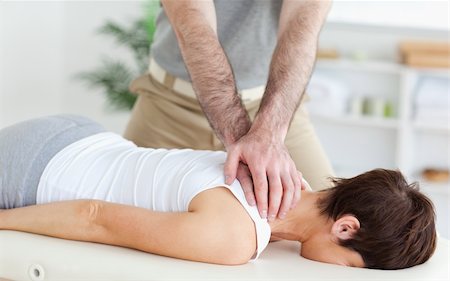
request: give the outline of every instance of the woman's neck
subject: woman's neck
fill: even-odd
[[[317,192],[302,191],[301,199],[297,205],[297,207],[289,212],[285,219],[277,219],[269,223],[272,231],[272,236],[275,238],[298,241],[303,243],[311,238],[314,235],[324,228],[325,225],[329,223],[325,216],[321,215],[317,206],[316,201],[324,194]]]

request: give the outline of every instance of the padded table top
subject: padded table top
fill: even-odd
[[[284,241],[271,243],[258,260],[244,265],[236,266],[224,266],[186,261],[160,256],[123,248],[99,244],[64,240],[31,234],[12,231],[0,231],[0,277],[13,280],[31,280],[35,281],[48,280],[167,280],[317,280],[323,281],[328,280],[398,280],[419,281],[443,280],[448,281],[450,277],[449,269],[450,263],[450,242],[442,238],[438,239],[438,246],[435,254],[427,263],[412,268],[392,271],[353,268],[310,261],[299,256],[300,243]]]

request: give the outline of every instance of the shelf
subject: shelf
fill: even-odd
[[[431,182],[421,178],[415,180],[418,181],[420,186],[420,190],[424,192],[424,193],[431,194],[450,195],[450,183],[449,181],[443,182]]]
[[[328,18],[325,24],[327,28],[337,28],[347,30],[355,31],[359,32],[384,33],[388,30],[390,35],[394,33],[409,33],[420,34],[424,37],[430,37],[431,34],[444,37],[448,35],[448,29],[443,28],[439,27],[423,26],[403,25],[395,24],[380,23],[368,22],[357,21],[348,19],[344,20],[341,18],[334,18],[328,17]]]
[[[392,129],[397,129],[399,125],[398,119],[390,118],[391,119],[386,118],[382,118],[363,116],[350,116],[352,115],[337,116],[325,115],[310,113],[312,119],[320,120],[346,125],[360,126],[367,127],[383,128]]]
[[[337,70],[358,71],[375,72],[393,74],[400,74],[403,66],[399,64],[387,61],[361,60],[339,59],[318,59],[316,63],[316,67]]]
[[[448,124],[438,124],[428,123],[420,121],[415,121],[413,124],[414,128],[421,131],[425,131],[429,132],[438,133],[449,134],[450,132],[450,125]]]
[[[435,77],[450,78],[450,69],[446,68],[439,68],[413,67],[398,63],[389,61],[377,60],[353,60],[344,58],[332,59],[322,59],[318,58],[316,62],[316,67],[320,69],[340,70],[353,71],[360,71],[390,74],[401,74],[406,71],[410,73],[415,73],[419,75],[426,75]]]
[[[450,69],[442,68],[423,68],[413,67],[409,67],[408,69],[420,75],[423,75],[437,77],[450,79]]]
[[[440,196],[450,195],[450,181],[440,182],[434,182],[428,181],[421,177],[412,177],[411,179],[407,179],[409,183],[418,182],[419,184],[420,191],[429,194],[442,195]],[[345,167],[345,168],[337,166],[336,169],[336,173],[338,177],[349,178],[354,177],[366,171],[363,171],[354,167],[353,168]],[[383,167],[389,169],[395,169],[390,167]]]

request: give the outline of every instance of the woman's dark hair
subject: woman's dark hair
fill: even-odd
[[[411,267],[423,263],[429,259],[435,250],[436,244],[435,215],[432,202],[420,192],[417,183],[408,184],[402,174],[398,171],[382,169],[376,169],[348,179],[338,178],[331,179],[336,186],[325,191],[326,195],[317,202],[321,213],[335,220],[346,214],[354,215],[360,222],[360,229],[351,239],[339,241],[341,245],[356,251],[362,256],[366,267],[380,269],[398,269]]]

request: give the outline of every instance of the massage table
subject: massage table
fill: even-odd
[[[378,270],[354,268],[316,262],[302,258],[299,254],[300,244],[295,242],[285,241],[270,243],[268,247],[256,261],[237,266],[224,266],[180,260],[113,246],[59,239],[13,231],[0,231],[0,279],[7,280],[29,280],[33,281],[56,280],[60,281],[67,280],[199,280],[333,280],[384,280],[426,281],[439,280],[448,281],[450,276],[449,271],[450,263],[449,259],[450,241],[439,237],[437,249],[433,257],[426,263],[412,268],[400,270]]]

